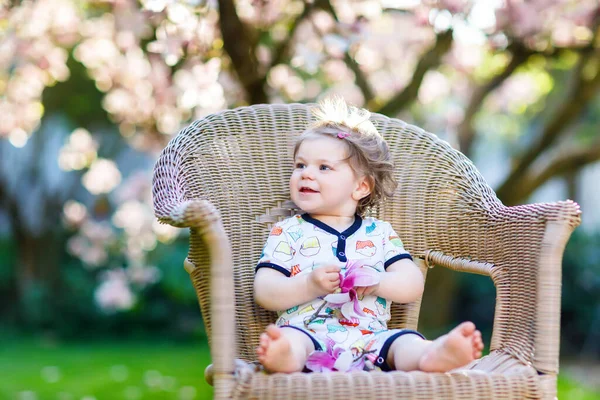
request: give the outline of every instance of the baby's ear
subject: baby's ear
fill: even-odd
[[[355,201],[359,201],[364,198],[368,196],[372,191],[374,187],[374,179],[369,176],[362,176],[359,181],[357,188],[352,196]]]
[[[374,191],[375,187],[375,178],[371,176],[367,176],[366,178],[369,186],[369,194],[370,194]]]

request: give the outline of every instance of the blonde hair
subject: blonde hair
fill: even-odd
[[[354,171],[359,175],[367,177],[371,190],[370,194],[358,201],[357,212],[360,216],[378,203],[392,196],[397,186],[397,182],[393,176],[394,166],[388,145],[370,120],[371,113],[367,110],[347,105],[343,98],[336,96],[326,98],[315,107],[312,111],[317,119],[298,139],[295,145],[293,154],[295,159],[297,151],[304,140],[320,136],[329,136],[343,140],[348,150],[347,160]]]

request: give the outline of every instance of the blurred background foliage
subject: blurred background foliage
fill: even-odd
[[[182,265],[187,251],[187,233],[156,223],[152,212],[151,179],[153,164],[162,148],[183,127],[206,114],[241,105],[270,102],[313,102],[330,93],[339,93],[352,103],[412,123],[438,135],[470,157],[506,205],[570,198],[581,203],[584,221],[567,246],[563,268],[562,357],[598,364],[600,352],[600,194],[595,193],[600,177],[600,30],[600,7],[596,0],[310,0],[64,0],[0,1],[0,335],[9,338],[40,338],[51,343],[125,339],[205,342],[204,332],[195,294]],[[434,269],[429,275],[420,328],[433,335],[466,318],[476,321],[489,339],[493,317],[495,290],[489,279]],[[134,390],[131,399],[142,396]]]

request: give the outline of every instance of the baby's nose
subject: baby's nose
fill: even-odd
[[[301,175],[303,178],[312,179],[314,178],[314,172],[312,168],[308,166],[302,170],[302,174]]]

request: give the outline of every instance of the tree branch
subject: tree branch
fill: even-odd
[[[584,76],[584,71],[589,65],[600,62],[600,50],[596,49],[594,43],[600,36],[600,6],[596,11],[592,25],[593,38],[587,46],[581,49],[579,62],[573,69],[573,76],[574,82],[563,101],[543,129],[539,140],[525,152],[509,175],[496,191],[497,196],[503,201],[512,197],[510,193],[519,180],[526,174],[527,170],[542,152],[552,145],[559,136],[564,132],[564,128],[574,121],[582,112],[600,89],[600,71],[596,70],[594,76],[588,79]]]
[[[574,172],[589,164],[596,162],[600,160],[600,139],[593,146],[573,148],[573,149],[560,151],[546,166],[539,171],[535,172],[530,172],[521,177],[521,178],[502,199],[505,204],[510,205],[517,204],[527,198],[537,189],[553,177],[564,175]]]
[[[521,158],[509,175],[496,192],[499,198],[503,201],[511,197],[511,193],[515,185],[525,174],[527,170],[537,158],[543,152],[554,143],[557,138],[564,132],[564,128],[577,119],[600,88],[600,72],[597,72],[595,76],[589,80],[584,79],[582,75],[582,71],[587,63],[592,61],[589,56],[582,55],[581,60],[574,70],[575,82],[565,99],[553,116],[544,127],[540,138],[537,143],[530,147]]]
[[[412,80],[404,90],[396,95],[386,104],[375,111],[388,116],[393,116],[405,107],[415,99],[426,72],[440,65],[442,57],[448,52],[451,47],[453,40],[453,30],[448,31],[438,34],[436,40],[435,45],[420,59],[414,72]]]
[[[219,24],[223,40],[224,48],[231,60],[240,81],[246,92],[249,99],[252,104],[263,103],[267,103],[267,96],[264,88],[265,78],[259,74],[259,65],[255,53],[255,47],[256,43],[252,40],[248,31],[237,14],[233,0],[218,0],[219,8]]]
[[[291,24],[287,38],[277,46],[277,47],[274,51],[274,55],[271,63],[268,69],[269,69],[278,64],[281,63],[288,52],[293,38],[296,31],[301,22],[305,20],[315,9],[321,7],[325,7],[327,2],[323,0],[315,0],[314,2],[310,3],[305,2],[303,12],[297,16]]]
[[[349,50],[346,50],[344,54],[344,61],[350,70],[354,73],[355,77],[355,82],[361,91],[363,95],[366,104],[368,104],[373,100],[375,96],[366,76],[360,68],[360,66],[352,56],[350,55]],[[339,19],[335,10],[329,1],[325,1],[324,7],[332,16],[337,23],[339,23]]]
[[[268,103],[268,98],[265,87],[268,71],[274,66],[282,62],[289,50],[295,33],[301,22],[306,19],[315,8],[325,6],[326,0],[316,0],[311,3],[306,3],[303,12],[296,17],[292,23],[287,38],[276,47],[272,61],[263,74],[255,54],[256,44],[250,33],[237,14],[233,0],[218,0],[220,17],[219,22],[225,50],[229,56],[240,81],[246,92],[251,104]]]
[[[474,92],[466,109],[463,120],[457,129],[460,151],[469,157],[471,153],[471,149],[476,133],[473,124],[473,119],[478,110],[482,107],[485,98],[515,72],[518,67],[526,62],[530,56],[535,54],[550,58],[556,57],[564,51],[569,49],[564,48],[560,49],[555,48],[549,52],[542,52],[528,48],[522,42],[515,40],[507,49],[514,55],[507,66],[502,72],[491,79],[490,81],[474,90]],[[579,53],[582,49],[576,48],[571,50]]]
[[[509,63],[504,69],[485,84],[480,86],[475,89],[471,97],[468,105],[465,111],[465,115],[457,130],[460,151],[468,157],[470,156],[473,141],[476,133],[472,124],[474,116],[481,107],[485,98],[493,91],[505,81],[508,77],[512,75],[517,68],[525,62],[533,52],[522,45],[521,43],[515,42],[507,49],[512,53],[512,57]]]
[[[344,60],[346,64],[355,75],[355,82],[361,91],[363,95],[366,104],[371,103],[375,96],[367,79],[356,60],[346,51],[344,55]]]

